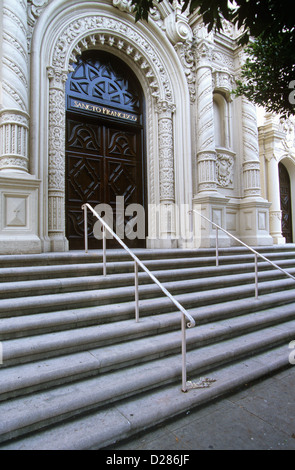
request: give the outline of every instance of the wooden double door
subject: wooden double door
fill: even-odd
[[[84,216],[81,207],[84,203],[88,203],[94,208],[100,204],[107,205],[107,213],[100,213],[115,229],[120,225],[120,236],[129,247],[145,247],[145,237],[128,237],[124,228],[136,214],[126,216],[125,209],[131,204],[138,204],[144,208],[145,202],[144,147],[144,131],[142,123],[142,109],[138,100],[134,100],[134,87],[129,94],[131,79],[122,76],[122,69],[118,63],[112,64],[107,56],[98,57],[91,54],[78,63],[76,70],[68,82],[67,94],[68,104],[66,116],[66,232],[70,249],[84,249]],[[102,243],[94,229],[97,219],[88,211],[89,248],[101,248]],[[110,239],[107,242],[109,247],[119,248],[118,242]],[[134,231],[138,232],[135,225]]]
[[[75,117],[67,118],[66,181],[66,218],[67,236],[69,241],[70,249],[82,249],[84,241],[84,220],[81,205],[87,202],[94,208],[99,204],[107,204],[110,209],[100,215],[108,217],[112,213],[112,220],[107,220],[114,228],[123,222],[125,227],[131,217],[122,214],[122,201],[125,207],[131,204],[139,204],[144,206],[144,183],[142,167],[142,134],[140,129],[125,129],[121,126],[87,121],[82,122]],[[89,225],[88,227],[90,248],[101,248],[100,240],[93,233],[93,229],[96,219],[88,212]],[[131,247],[144,247],[144,240],[139,238],[129,239],[124,235],[124,241]],[[109,246],[115,247],[116,243],[108,242]]]

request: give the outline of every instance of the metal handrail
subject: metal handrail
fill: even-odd
[[[295,277],[287,271],[279,266],[251,247],[214,222],[199,212],[194,209],[188,212],[193,212],[197,214],[217,228],[216,233],[216,266],[220,265],[219,264],[218,240],[218,229],[225,233],[239,243],[244,246],[249,250],[254,253],[255,257],[255,294],[256,300],[258,297],[258,257],[262,258],[265,261],[280,271],[287,276],[295,281]]]
[[[81,206],[84,211],[84,224],[85,246],[85,252],[88,253],[88,234],[87,213],[87,209],[89,209],[101,223],[103,227],[103,275],[106,276],[106,230],[113,236],[129,255],[133,258],[135,265],[135,317],[137,323],[139,320],[139,295],[138,270],[138,266],[149,275],[149,276],[158,286],[162,291],[174,304],[182,313],[181,323],[182,337],[182,391],[187,392],[186,365],[186,327],[191,328],[195,326],[195,320],[171,294],[162,284],[139,259],[127,246],[109,226],[87,202]],[[187,317],[188,322],[185,321]]]

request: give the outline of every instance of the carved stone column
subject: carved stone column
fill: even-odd
[[[243,172],[243,198],[240,205],[240,231],[242,240],[249,245],[273,245],[273,240],[269,233],[269,211],[270,203],[261,197],[260,166],[258,132],[255,106],[242,96],[241,102],[243,143],[243,160],[242,164]]]
[[[29,165],[28,162],[28,130],[29,126],[28,103],[28,62],[27,39],[27,2],[18,0],[3,0],[3,30],[2,53],[2,99],[0,115],[0,169],[1,173],[8,172],[18,172],[27,173]]]
[[[196,55],[196,105],[197,103],[196,142],[197,183],[197,193],[194,197],[193,202],[193,208],[202,213],[210,219],[226,228],[226,214],[225,210],[228,199],[218,192],[217,167],[217,153],[215,147],[214,112],[213,97],[213,82],[212,69],[214,45],[212,35],[208,35],[207,31],[202,28],[197,31],[197,43],[195,47]],[[215,246],[216,240],[216,232],[212,225],[202,220],[195,224],[198,227],[194,234],[195,241],[201,237],[201,246],[206,247],[210,247]],[[221,233],[219,239],[219,244],[223,246],[228,244],[228,238],[223,237]]]
[[[243,167],[243,175],[244,197],[260,197],[261,193],[260,178],[259,146],[258,143],[258,131],[257,126],[256,113],[254,105],[248,101],[244,96],[242,99],[242,115],[243,137],[243,150],[244,154]]]
[[[212,71],[211,58],[213,46],[209,41],[203,40],[196,46],[197,62],[197,77],[196,81],[197,91],[197,156],[198,182],[198,192],[204,191],[209,192],[216,192],[217,188],[216,173],[216,157],[214,131],[213,91],[212,86]]]
[[[48,235],[51,242],[51,247],[52,251],[63,251],[68,249],[68,243],[65,236],[65,150],[64,146],[65,138],[65,104],[64,100],[65,94],[65,84],[67,77],[67,73],[62,70],[48,67],[49,89],[49,147],[48,170]]]
[[[175,246],[176,231],[175,226],[175,197],[174,164],[174,152],[173,119],[173,113],[175,110],[175,105],[166,101],[160,101],[157,103],[158,123],[159,160],[159,174],[160,196],[160,231],[161,247],[168,247]]]

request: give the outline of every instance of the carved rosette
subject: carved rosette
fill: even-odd
[[[260,196],[260,169],[259,154],[258,133],[255,106],[243,97],[242,100],[243,145],[244,157],[243,169],[244,177],[244,196]]]
[[[60,69],[55,69],[49,66],[48,70],[49,86],[49,159],[48,177],[49,219],[49,236],[52,238],[63,236],[65,227],[64,218],[64,204],[65,190],[64,186],[65,162],[65,150],[64,146],[65,138],[65,84],[67,77],[67,73]]]
[[[7,170],[28,171],[28,127],[29,123],[28,106],[28,84],[27,80],[28,74],[27,31],[27,23],[26,2],[15,0],[3,0],[3,31],[2,54],[2,108],[0,126],[0,140],[1,144],[0,165],[0,170]]]

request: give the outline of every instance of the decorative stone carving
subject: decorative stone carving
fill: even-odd
[[[283,145],[286,150],[289,151],[292,149],[295,153],[295,117],[291,115],[288,119],[281,118],[279,124],[279,130],[285,134],[285,138],[283,142]]]
[[[184,42],[179,42],[175,45],[175,49],[177,52],[184,70],[187,80],[190,97],[191,102],[194,102],[196,98],[196,89],[195,84],[196,80],[195,73],[195,62],[194,58],[193,45],[192,41],[186,41]]]
[[[69,61],[75,61],[77,56],[89,47],[97,46],[101,47],[116,48],[127,55],[129,60],[133,60],[137,67],[145,77],[150,93],[158,107],[159,117],[158,123],[159,145],[160,199],[166,203],[174,202],[174,159],[172,114],[175,108],[172,102],[172,89],[170,79],[158,53],[139,31],[133,25],[106,15],[92,15],[75,19],[64,28],[61,32],[54,45],[52,54],[51,65],[48,69],[49,85],[49,168],[48,172],[49,214],[49,236],[55,246],[59,247],[65,234],[64,223],[64,183],[65,101],[65,90],[64,84],[67,77],[66,70],[70,68]],[[162,100],[158,101],[161,95]]]
[[[179,43],[177,42],[191,41],[193,36],[192,31],[189,25],[187,16],[181,12],[181,6],[175,1],[174,11],[169,15],[165,18],[164,23],[166,29],[166,33],[170,41],[174,44]]]
[[[174,202],[175,198],[174,189],[174,159],[173,136],[173,129],[172,114],[175,109],[174,105],[166,101],[159,101],[156,109],[158,114],[159,154],[159,163],[160,185],[160,200],[161,202],[165,201]]]
[[[134,5],[132,5],[132,1],[130,0],[113,0],[113,6],[117,8],[121,11],[131,13],[134,11]]]
[[[89,46],[108,44],[106,45],[117,48],[125,53],[136,62],[145,75],[147,84],[151,90],[151,94],[157,99],[160,95],[160,88],[164,90],[164,98],[168,101],[173,101],[172,90],[170,79],[166,72],[166,68],[163,64],[157,52],[136,29],[120,20],[101,15],[94,15],[81,18],[70,23],[57,39],[54,50],[52,63],[53,67],[64,68],[69,66],[66,62],[68,54],[71,61],[75,61],[75,56],[78,55]],[[68,51],[72,51],[71,55]]]
[[[49,229],[49,236],[51,239],[56,238],[63,238],[65,229],[64,222],[64,187],[65,183],[64,179],[65,169],[65,150],[64,146],[65,138],[65,83],[68,75],[62,70],[48,67],[49,89],[49,146],[48,187]]]
[[[36,22],[43,10],[46,6],[51,0],[27,0],[28,5],[27,9],[28,13],[28,48],[30,48],[30,44],[33,31]]]
[[[226,188],[233,188],[234,168],[234,158],[232,154],[225,150],[223,151],[218,150],[217,153],[216,169],[217,173],[217,182],[219,186]]]
[[[214,90],[217,91],[217,90],[222,92],[226,94],[228,100],[231,100],[231,93],[233,89],[234,80],[232,75],[228,72],[217,70],[212,73],[213,85]]]

